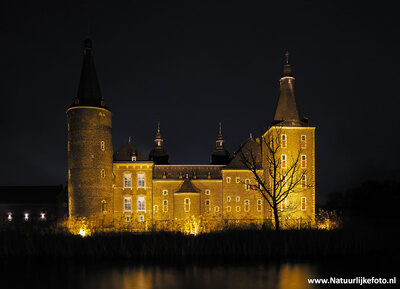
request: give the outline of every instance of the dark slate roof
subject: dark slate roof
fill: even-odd
[[[119,150],[114,153],[114,161],[132,161],[132,156],[136,156],[136,161],[147,161],[148,159],[133,145],[131,141],[127,141],[129,142],[122,146]]]
[[[164,179],[164,175],[166,179],[182,179],[188,177],[192,179],[222,179],[221,168],[225,166],[219,165],[155,165],[153,173],[153,179]]]
[[[280,80],[280,94],[276,106],[275,110],[272,125],[290,126],[307,126],[307,120],[303,117],[301,113],[295,96],[294,89],[294,83],[295,79],[293,76],[291,67],[287,59],[284,65],[283,72],[282,76]]]
[[[69,107],[80,106],[90,106],[106,108],[103,97],[102,97],[95,67],[93,53],[92,43],[90,39],[85,39],[84,46],[84,50],[83,61],[78,90],[74,103]]]
[[[261,169],[262,167],[261,146],[257,141],[252,138],[249,138],[245,143],[241,145],[241,146],[235,154],[231,162],[225,167],[222,169],[247,169],[243,162],[243,157],[249,159],[250,161],[252,154],[255,158],[257,168]]]
[[[185,178],[184,182],[183,183],[179,189],[174,193],[199,193],[200,191],[199,189],[195,188],[195,187],[192,183],[189,178]]]
[[[29,204],[50,203],[57,203],[57,197],[63,189],[63,185],[57,186],[0,186],[0,204],[24,204],[31,203]]]

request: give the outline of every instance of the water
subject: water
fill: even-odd
[[[228,264],[220,265],[203,264],[157,265],[133,265],[125,263],[108,262],[44,261],[20,259],[0,261],[1,279],[1,288],[35,288],[112,289],[195,289],[205,288],[210,289],[218,288],[237,289],[241,288],[250,289],[282,288],[287,289],[314,288],[328,288],[324,285],[309,285],[306,279],[332,276],[345,277],[371,276],[386,277],[378,274],[388,273],[387,268],[375,264],[375,268],[369,266],[365,266],[365,262],[356,262],[356,264],[330,262],[316,263],[245,264],[237,265]],[[393,277],[393,273],[389,273],[387,277]],[[337,284],[330,288],[338,288]],[[345,288],[351,288],[348,284]]]

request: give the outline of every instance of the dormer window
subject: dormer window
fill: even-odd
[[[132,156],[132,161],[136,161],[137,160],[136,156]]]

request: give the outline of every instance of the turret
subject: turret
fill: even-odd
[[[167,153],[164,149],[164,147],[163,142],[164,142],[160,129],[160,122],[158,122],[157,130],[156,135],[154,141],[154,149],[150,152],[149,156],[149,160],[153,161],[156,164],[169,164],[169,157]]]
[[[113,156],[112,135],[112,113],[106,106],[101,94],[94,63],[92,44],[89,38],[84,41],[83,62],[78,91],[73,103],[66,111],[67,117],[68,185],[69,211],[69,217],[73,219],[84,217],[92,221],[96,224],[104,226],[111,222],[113,210],[112,191],[113,174],[112,169]]]
[[[222,130],[221,121],[219,124],[219,131],[216,142],[216,147],[214,151],[212,153],[210,159],[210,164],[215,165],[226,165],[229,163],[230,159],[230,155],[228,151],[224,148],[224,140],[222,134]]]

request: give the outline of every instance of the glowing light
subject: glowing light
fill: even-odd
[[[8,221],[12,221],[12,214],[10,211],[8,214]]]
[[[44,212],[40,213],[40,219],[44,220],[46,217]]]
[[[80,235],[83,237],[85,237],[87,234],[86,230],[82,227],[79,232],[79,236]]]
[[[29,220],[29,215],[30,214],[26,213],[24,215],[24,220],[27,221]]]

